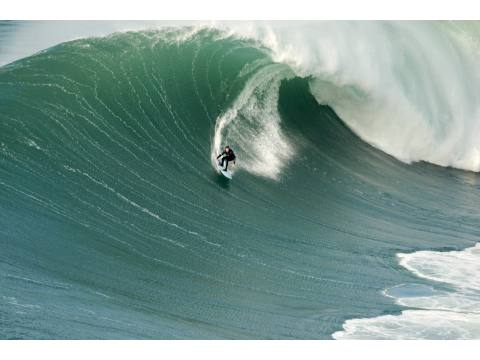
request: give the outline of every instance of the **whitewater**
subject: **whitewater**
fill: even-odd
[[[478,173],[480,169],[478,23],[453,22],[214,22],[21,22],[0,24],[0,107],[1,113],[0,232],[2,247],[0,308],[5,325],[0,331],[0,338],[258,338],[467,339],[480,337],[478,270]],[[231,183],[215,174],[215,158],[225,143],[233,146],[239,159]]]

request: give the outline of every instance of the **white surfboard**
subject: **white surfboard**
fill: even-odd
[[[228,170],[226,171],[224,170],[222,166],[218,165],[217,164],[217,169],[219,172],[220,173],[224,176],[229,179],[232,179],[232,172]]]

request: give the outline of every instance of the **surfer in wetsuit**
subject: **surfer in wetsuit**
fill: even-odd
[[[224,172],[225,171],[227,171],[228,166],[228,162],[232,160],[235,165],[235,161],[236,157],[232,149],[228,146],[226,146],[221,154],[217,156],[217,158],[218,160],[221,156],[221,162],[220,160],[219,165],[223,167],[225,162]]]

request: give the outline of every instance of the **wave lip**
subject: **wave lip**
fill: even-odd
[[[347,320],[343,326],[344,330],[336,332],[331,336],[336,339],[480,339],[480,283],[477,276],[480,271],[480,243],[475,246],[461,251],[438,252],[432,251],[421,251],[409,254],[398,254],[401,265],[419,277],[452,287],[453,291],[439,290],[421,285],[407,285],[387,289],[384,294],[395,299],[396,304],[416,309],[402,311],[401,315],[387,315],[371,318]]]

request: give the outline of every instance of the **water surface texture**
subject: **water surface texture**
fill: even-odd
[[[478,29],[475,23],[341,22],[311,23],[223,23],[143,26],[143,30],[111,23],[8,23],[0,24],[0,134],[0,339],[207,339],[480,338],[480,303],[479,196],[479,81],[476,48]],[[33,38],[62,26],[86,30],[70,32],[41,51],[33,46],[30,52],[15,39]],[[216,173],[214,156],[228,143],[238,156],[231,182]]]

